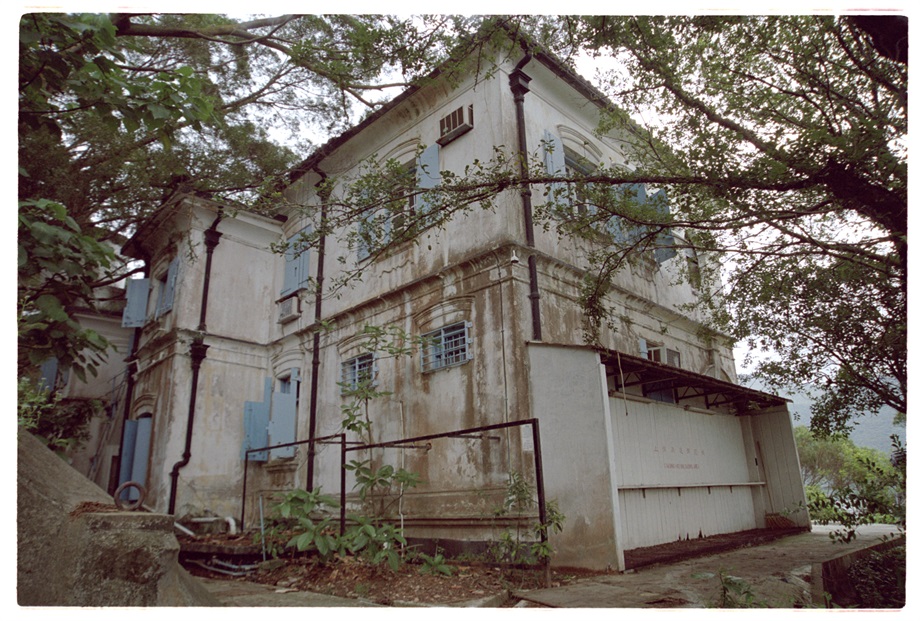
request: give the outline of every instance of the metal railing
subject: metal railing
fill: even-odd
[[[344,533],[345,528],[346,480],[346,453],[377,448],[406,448],[416,443],[445,438],[483,439],[485,437],[472,435],[503,429],[525,426],[531,426],[534,451],[534,465],[540,539],[544,546],[547,542],[547,520],[541,444],[538,418],[475,427],[435,434],[405,438],[390,441],[369,444],[355,443],[349,446],[345,439],[345,434],[338,434],[305,440],[245,450],[244,475],[240,524],[245,529],[245,513],[249,458],[249,454],[275,449],[306,444],[325,444],[338,443],[340,447],[340,534]],[[549,558],[544,556],[543,560],[546,584],[550,581]]]

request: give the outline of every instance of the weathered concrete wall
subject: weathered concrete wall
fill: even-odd
[[[826,561],[812,565],[811,595],[813,603],[845,607],[859,605],[858,599],[848,574],[850,567],[858,561],[874,554],[883,552],[890,549],[906,545],[906,539],[903,535],[862,549],[844,553]],[[831,596],[829,601],[826,596]]]
[[[560,511],[566,516],[563,533],[551,535],[550,543],[558,553],[553,559],[553,564],[600,569],[624,570],[622,554],[617,545],[617,530],[618,500],[615,496],[613,478],[615,470],[611,423],[605,403],[606,388],[602,366],[596,352],[586,348],[550,346],[531,343],[528,348],[533,418],[539,418],[545,489],[548,499],[557,499]]]
[[[18,446],[17,529],[17,600],[20,606],[213,606],[221,605],[177,563],[178,545],[169,516],[145,513],[114,512],[70,514],[84,502],[113,504],[110,497],[53,453],[31,434],[19,431]]]

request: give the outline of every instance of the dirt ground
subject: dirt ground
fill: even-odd
[[[411,603],[444,604],[490,598],[515,590],[529,590],[546,586],[542,567],[504,567],[482,562],[450,562],[446,564],[451,575],[426,573],[421,563],[405,563],[395,572],[385,565],[375,566],[354,557],[337,558],[325,563],[309,556],[282,557],[264,562],[238,563],[240,567],[256,565],[260,567],[243,576],[233,576],[203,567],[186,553],[183,557],[183,566],[194,575],[208,578],[268,584],[283,590],[312,592],[351,598],[358,598],[380,604]],[[210,546],[223,551],[223,558],[234,558],[229,552],[236,548],[241,552],[235,557],[240,559],[253,550],[251,534],[234,537],[215,535],[191,539],[179,537],[184,550],[206,550]],[[605,574],[586,570],[567,569],[552,571],[552,586],[564,586],[578,579]],[[203,557],[208,555],[200,553],[194,556]]]
[[[194,575],[210,578],[260,583],[291,591],[305,591],[365,600],[384,605],[396,603],[418,603],[441,604],[490,598],[512,591],[523,591],[546,587],[542,567],[525,567],[509,568],[481,562],[449,562],[450,576],[424,573],[422,564],[405,563],[396,573],[385,566],[374,566],[354,557],[340,558],[324,564],[308,556],[287,557],[260,563],[261,557],[251,556],[260,549],[253,545],[251,535],[205,535],[194,540],[179,537],[184,550],[220,550],[224,558],[243,558],[249,554],[248,566],[259,565],[257,569],[244,576],[230,576],[189,561],[189,554],[184,555],[184,566]],[[745,546],[754,545],[789,535],[789,531],[772,530],[745,532],[684,541],[627,551],[627,568],[645,567],[666,562],[675,562]],[[553,587],[567,586],[583,579],[605,576],[606,572],[567,568],[553,568],[551,575]],[[203,558],[208,555],[200,552],[197,557]]]

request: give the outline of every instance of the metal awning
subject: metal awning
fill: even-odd
[[[760,410],[783,405],[791,400],[666,364],[612,350],[601,351],[601,358],[608,370],[608,376],[612,378],[611,388],[622,393],[628,388],[643,387],[643,392],[673,390],[677,404],[691,399],[704,398],[705,408],[732,407],[737,415],[746,415],[755,414]]]

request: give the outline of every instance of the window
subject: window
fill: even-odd
[[[425,372],[462,364],[472,359],[469,332],[470,326],[469,322],[459,322],[422,335],[423,343],[421,366],[421,370]]]
[[[666,364],[680,368],[680,352],[666,348],[663,344],[650,342],[640,338],[640,350],[641,356],[653,362]],[[643,384],[643,396],[656,401],[677,404],[677,395],[670,380],[662,380]]]
[[[640,343],[640,356],[654,362],[666,364],[680,368],[681,364],[680,352],[665,347],[663,344],[646,341],[645,339],[639,339]]]
[[[403,171],[398,190],[400,194],[405,194],[407,198],[404,204],[398,208],[388,209],[388,219],[385,230],[386,242],[395,237],[398,241],[405,231],[415,225],[416,201],[415,189],[417,180],[417,167],[415,161],[402,164]]]
[[[309,233],[311,229],[307,227],[287,239],[285,254],[285,261],[283,285],[280,293],[281,297],[289,295],[306,287],[309,281],[309,250],[305,247],[303,236]]]
[[[157,319],[172,310],[174,303],[178,276],[179,262],[178,258],[174,258],[167,267],[156,279],[156,297],[153,308],[148,313],[148,305],[150,301],[151,279],[147,278],[137,279],[127,279],[126,284],[126,305],[123,312],[122,327],[143,327],[149,318]]]
[[[699,258],[694,247],[689,247],[685,256],[687,262],[688,280],[693,289],[700,290],[702,287],[702,274],[701,272]]]
[[[430,200],[424,193],[417,195],[412,192],[416,189],[421,190],[433,189],[440,184],[440,145],[434,144],[421,151],[415,159],[402,165],[404,172],[396,182],[398,191],[409,195],[406,203],[383,210],[383,214],[377,214],[370,216],[371,221],[376,217],[383,217],[382,230],[375,231],[373,226],[359,225],[358,260],[368,259],[373,252],[393,241],[401,241],[409,238],[426,224],[423,216],[431,210]]]
[[[566,174],[575,177],[580,176],[584,177],[589,176],[595,172],[596,166],[586,158],[578,156],[571,148],[564,147],[564,159]],[[580,214],[589,213],[593,214],[597,212],[597,205],[588,202],[589,198],[584,184],[575,185],[574,191],[570,191],[570,197],[574,196],[577,203],[577,209]]]
[[[124,421],[123,437],[120,455],[119,484],[130,481],[134,481],[146,486],[147,473],[152,433],[152,413],[146,412],[136,418]],[[136,501],[139,493],[137,489],[129,488],[122,492],[121,499]]]
[[[154,312],[154,318],[157,319],[171,310],[173,306],[175,294],[176,282],[178,274],[178,259],[176,258],[170,262],[166,271],[157,280],[157,297],[156,306]]]
[[[375,357],[373,353],[367,353],[356,356],[345,361],[341,364],[341,379],[340,384],[342,394],[355,390],[363,384],[375,380],[377,372]]]
[[[146,278],[126,280],[125,286],[126,304],[123,312],[122,323],[122,327],[134,328],[141,327],[145,324],[147,314],[146,310],[148,301],[150,279]]]
[[[276,381],[276,390],[273,391],[273,379],[265,378],[262,402],[244,402],[243,420],[244,438],[240,456],[245,459],[249,449],[286,444],[296,441],[297,413],[299,402],[299,385],[301,380],[298,367],[286,370]],[[248,460],[264,462],[270,459],[288,459],[295,456],[295,446],[286,446],[281,448],[256,452],[248,454]]]

